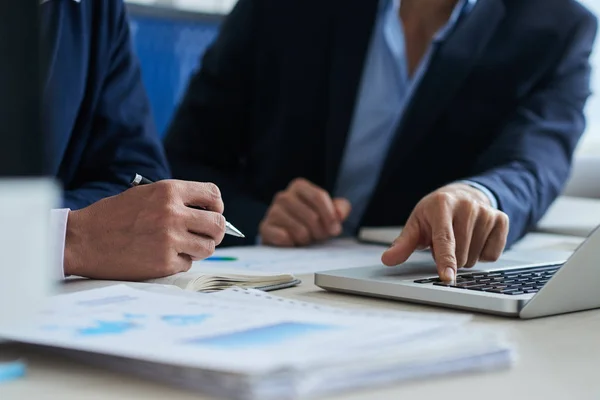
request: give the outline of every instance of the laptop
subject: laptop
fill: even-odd
[[[559,258],[545,257],[544,252],[538,252],[536,259],[518,256],[510,258],[510,254],[493,263],[480,263],[471,269],[459,269],[455,283],[442,282],[439,278],[430,252],[417,252],[404,264],[393,268],[381,265],[320,272],[315,274],[315,285],[327,290],[446,307],[524,319],[528,319],[586,310],[600,308],[600,229],[596,228],[568,257]]]

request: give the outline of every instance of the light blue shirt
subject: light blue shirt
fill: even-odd
[[[380,0],[378,16],[371,41],[359,92],[359,96],[342,161],[334,195],[348,199],[352,205],[352,211],[344,226],[345,233],[353,233],[358,226],[377,182],[390,145],[404,112],[429,65],[431,57],[436,48],[450,33],[461,16],[471,11],[477,0],[459,0],[446,25],[438,31],[416,70],[411,78],[409,74],[402,21],[399,16],[400,0]],[[478,184],[468,182],[482,191],[491,199],[493,207],[497,205],[496,200],[490,191]]]

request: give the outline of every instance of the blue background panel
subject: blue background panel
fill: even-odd
[[[174,111],[184,93],[191,74],[200,66],[202,56],[208,47],[215,39],[219,28],[220,22],[213,19],[204,21],[200,18],[194,19],[177,18],[169,15],[159,16],[136,15],[133,11],[129,15],[133,43],[135,51],[141,63],[143,80],[148,93],[159,135],[163,137],[172,117]]]

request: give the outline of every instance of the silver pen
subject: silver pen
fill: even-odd
[[[152,181],[136,173],[130,184],[133,187],[141,185],[152,184]],[[225,233],[235,237],[245,238],[245,235],[230,223],[226,221],[226,229]]]

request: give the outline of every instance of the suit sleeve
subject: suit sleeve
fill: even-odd
[[[254,196],[248,182],[243,179],[243,168],[247,147],[250,142],[252,113],[252,81],[255,37],[259,24],[256,20],[256,11],[258,0],[240,0],[223,23],[218,37],[204,55],[201,68],[191,79],[186,93],[172,122],[165,140],[166,151],[174,176],[179,179],[212,182],[220,187],[225,205],[225,217],[246,234],[246,240],[226,237],[222,245],[239,244],[255,244],[259,224],[269,205]]]
[[[110,39],[110,52],[107,63],[101,64],[102,60],[98,60],[99,65],[106,66],[100,97],[91,122],[91,134],[83,157],[83,161],[71,186],[65,193],[65,207],[73,209],[83,208],[103,198],[120,193],[128,188],[131,180],[135,173],[141,174],[152,180],[168,179],[170,173],[164,152],[153,122],[148,99],[142,81],[139,63],[132,50],[128,21],[122,0],[111,1],[106,15],[97,15],[93,18],[108,18],[99,24],[105,26],[107,34]]]
[[[473,176],[468,179],[486,187],[497,197],[499,208],[509,216],[510,226],[507,246],[511,246],[537,224],[552,203],[561,192],[570,174],[573,154],[584,130],[586,123],[584,113],[585,104],[590,95],[590,68],[589,59],[597,29],[597,20],[591,16],[578,24],[558,61],[547,77],[521,104],[496,140],[479,159]]]

